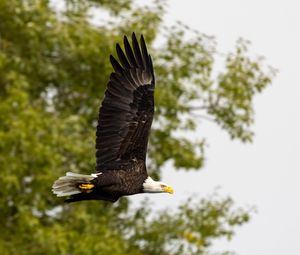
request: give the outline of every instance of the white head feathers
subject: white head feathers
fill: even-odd
[[[168,193],[173,194],[174,192],[174,191],[171,187],[164,183],[163,182],[155,181],[149,176],[145,181],[143,185],[143,191],[146,193]]]

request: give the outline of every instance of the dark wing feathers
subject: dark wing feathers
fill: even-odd
[[[116,45],[116,50],[120,63],[111,55],[110,60],[115,72],[111,74],[103,102],[99,112],[99,117],[96,135],[96,158],[97,162],[96,171],[102,171],[109,168],[109,164],[114,165],[117,161],[128,162],[135,159],[140,160],[145,160],[149,133],[152,122],[154,111],[154,101],[153,97],[154,89],[154,73],[151,58],[148,52],[143,35],[140,39],[140,46],[134,32],[132,35],[132,48],[126,36],[124,38],[124,42],[125,54],[119,44]]]
[[[141,35],[141,46],[143,58],[144,64],[145,67],[149,67],[150,66],[149,63],[149,56],[145,42],[143,35]]]
[[[115,58],[111,55],[110,57],[110,61],[115,71],[116,72],[121,74],[123,73],[123,69],[122,67]]]
[[[126,36],[124,36],[124,44],[126,55],[127,56],[129,61],[131,65],[132,66],[137,68],[138,67],[133,53],[132,49]]]
[[[117,44],[116,47],[117,54],[120,61],[123,67],[127,69],[130,69],[131,67],[124,53],[119,44]]]
[[[142,69],[144,68],[143,61],[139,45],[136,37],[134,33],[133,32],[132,38],[132,42],[135,58],[137,60],[138,68],[142,68]]]

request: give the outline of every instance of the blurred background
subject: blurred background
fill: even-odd
[[[0,254],[175,254],[244,254],[283,254],[298,255],[300,251],[299,161],[296,152],[300,145],[298,132],[299,126],[300,93],[298,72],[300,55],[299,4],[296,0],[259,1],[217,0],[208,1],[176,0],[155,1],[123,0],[118,1],[96,0],[84,1],[0,0],[0,229]],[[122,41],[123,35],[129,35],[134,31],[144,35],[154,62],[157,84],[155,93],[156,113],[151,135],[147,163],[151,176],[161,179],[175,188],[175,195],[138,195],[122,199],[114,204],[98,201],[65,204],[51,193],[52,182],[66,172],[91,173],[95,166],[94,150],[95,130],[99,107],[112,69],[109,62],[109,54],[115,55],[115,44]]]

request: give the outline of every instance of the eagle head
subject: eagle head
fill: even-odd
[[[174,192],[173,188],[162,182],[156,181],[155,181],[150,177],[149,177],[144,181],[143,186],[143,192],[148,193],[166,193],[173,194]]]

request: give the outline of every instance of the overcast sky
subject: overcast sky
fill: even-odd
[[[300,249],[300,138],[300,75],[300,1],[294,0],[191,0],[169,0],[169,12],[166,18],[166,24],[172,24],[178,19],[203,33],[216,36],[219,51],[225,52],[233,49],[235,41],[239,36],[252,41],[251,51],[256,54],[265,55],[267,63],[277,68],[279,72],[272,85],[255,98],[255,123],[253,129],[255,133],[254,143],[247,145],[230,141],[228,135],[213,124],[208,123],[199,129],[210,145],[207,151],[207,162],[204,169],[196,173],[174,172],[169,168],[164,171],[163,180],[175,188],[176,194],[171,197],[159,195],[150,199],[156,203],[173,207],[190,195],[195,193],[200,197],[212,192],[217,185],[222,187],[219,193],[232,196],[235,200],[237,205],[256,205],[258,209],[251,222],[239,229],[235,238],[229,243],[216,243],[215,250],[230,249],[241,255],[300,255]]]

